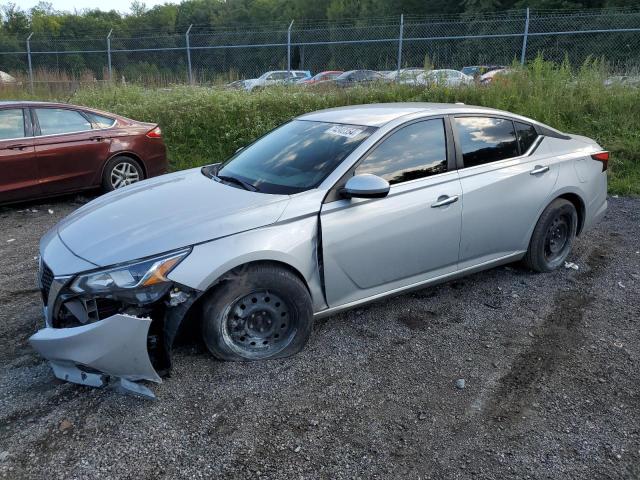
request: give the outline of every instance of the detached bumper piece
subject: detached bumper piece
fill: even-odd
[[[29,339],[30,344],[40,355],[49,360],[55,376],[60,379],[74,383],[96,387],[103,387],[110,383],[113,376],[117,388],[125,392],[155,399],[153,392],[143,385],[134,382],[144,380],[161,383],[161,379],[152,365],[147,348],[147,340],[151,319],[122,314],[117,314],[86,325],[69,328],[45,328],[40,330]]]

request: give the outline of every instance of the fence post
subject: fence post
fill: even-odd
[[[28,62],[28,67],[29,83],[31,92],[33,92],[33,79],[32,64],[31,51],[30,44],[30,40],[33,35],[32,31],[27,38],[26,41],[27,52]]]
[[[399,42],[398,47],[397,70],[397,80],[401,79],[400,78],[400,74],[402,58],[403,37],[404,23],[404,16],[405,15],[401,14],[400,19]]]
[[[529,24],[530,10],[527,6],[526,13],[525,27],[524,31],[522,48],[521,57],[521,65],[524,65],[526,57],[527,42],[528,38],[529,28]]]
[[[192,28],[193,24],[191,24],[185,34],[186,48],[188,68],[188,79],[189,85],[193,85],[192,65],[191,63],[190,42],[189,35]]]
[[[291,67],[291,32],[294,21],[292,20],[288,28],[287,33],[287,70],[289,75],[290,75]]]
[[[110,29],[110,30],[106,38],[107,44],[107,52],[108,68],[108,72],[109,82],[112,82],[112,68],[111,47],[111,37],[113,29]]]

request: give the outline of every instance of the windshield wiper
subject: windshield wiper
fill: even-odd
[[[226,182],[236,184],[249,191],[258,192],[259,190],[258,188],[251,184],[234,177],[225,175],[216,175],[216,178]]]

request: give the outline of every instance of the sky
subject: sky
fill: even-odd
[[[74,12],[74,10],[93,9],[98,9],[106,11],[112,10],[116,10],[123,13],[130,13],[131,0],[45,0],[52,5],[55,10]],[[27,10],[38,4],[40,0],[19,0],[17,3],[22,9]],[[176,3],[169,0],[142,0],[148,9],[156,5],[167,3]]]

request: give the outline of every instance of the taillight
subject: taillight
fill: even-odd
[[[604,151],[591,155],[591,158],[598,161],[602,162],[602,171],[606,171],[608,166],[609,155],[609,151]]]
[[[162,134],[161,130],[159,126],[157,126],[146,134],[147,137],[152,138],[162,138]]]

